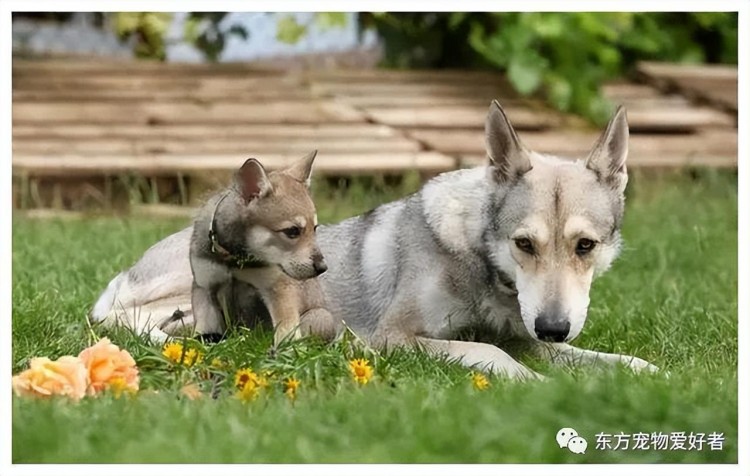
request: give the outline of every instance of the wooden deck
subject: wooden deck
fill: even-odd
[[[542,152],[579,158],[591,147],[598,132],[579,119],[553,111],[536,101],[518,98],[501,75],[485,72],[364,70],[286,73],[237,64],[210,65],[167,65],[143,62],[121,63],[61,60],[31,61],[13,60],[13,165],[15,205],[30,181],[47,188],[59,183],[130,174],[161,178],[198,176],[235,169],[246,157],[255,156],[271,169],[281,167],[313,148],[319,150],[315,173],[334,176],[358,174],[399,173],[412,169],[428,175],[485,162],[483,126],[490,99],[499,99],[526,144]],[[736,69],[681,67],[648,63],[639,67],[644,83],[618,83],[605,86],[605,95],[627,107],[631,132],[630,167],[678,167],[691,165],[737,167]]]

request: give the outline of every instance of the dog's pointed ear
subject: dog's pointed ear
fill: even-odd
[[[586,167],[595,172],[600,181],[610,185],[620,192],[623,192],[627,183],[627,175],[626,160],[628,152],[629,129],[627,121],[626,111],[623,106],[619,106],[610,120],[605,130],[595,144],[586,161]]]
[[[311,178],[314,160],[317,154],[317,150],[314,150],[302,158],[297,161],[285,170],[286,173],[296,180],[305,184],[309,189],[311,182]]]
[[[485,126],[486,143],[488,156],[491,165],[494,169],[494,178],[501,183],[511,181],[524,174],[532,168],[528,154],[521,142],[502,108],[497,100],[493,100],[490,107]]]
[[[252,158],[245,160],[245,162],[236,173],[235,180],[240,192],[246,203],[256,198],[265,196],[273,191],[270,180],[264,168],[258,160]]]

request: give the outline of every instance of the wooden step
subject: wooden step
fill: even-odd
[[[489,108],[489,103],[484,107],[447,106],[399,108],[391,108],[375,107],[362,109],[372,121],[398,128],[483,128]],[[515,128],[522,130],[534,130],[545,129],[559,125],[562,121],[557,114],[548,112],[539,112],[526,108],[512,107],[506,108],[506,112]]]
[[[693,65],[650,62],[640,62],[637,66],[637,70],[643,79],[665,91],[677,91],[693,99],[699,100],[726,108],[736,113],[738,106],[738,71],[736,66],[730,65]]]
[[[312,140],[304,137],[285,137],[274,139],[253,139],[195,140],[125,139],[93,138],[85,140],[57,139],[14,139],[13,144],[13,154],[29,155],[52,154],[58,153],[88,155],[124,155],[129,154],[135,157],[153,154],[185,154],[194,155],[205,154],[209,155],[218,153],[256,156],[270,153],[285,154],[297,153],[303,154],[316,148],[321,154],[335,153],[374,152],[418,152],[421,147],[417,142],[402,137],[378,138],[361,138],[341,137]]]
[[[153,103],[149,102],[116,104],[107,102],[88,102],[84,103],[52,102],[17,103],[13,105],[13,124],[38,124],[42,123],[67,124],[73,123],[84,124],[88,123],[133,124],[204,124],[208,122],[216,124],[268,123],[329,123],[358,121],[364,122],[363,115],[355,109],[345,105],[328,101],[309,101],[307,102],[260,102],[256,104],[239,104],[232,102],[214,102],[203,105],[189,104],[183,102],[165,103]]]
[[[180,173],[188,175],[210,171],[227,171],[234,170],[242,164],[247,156],[239,154],[185,155],[151,154],[135,157],[131,155],[90,155],[58,154],[36,155],[14,154],[12,164],[14,176],[54,176],[58,177],[82,175],[99,176],[126,173],[135,173],[146,176],[170,176]],[[412,169],[431,174],[453,169],[456,165],[456,159],[437,152],[395,152],[393,153],[347,153],[319,155],[315,164],[315,170],[318,175],[337,175],[383,173],[402,173]],[[287,166],[299,158],[299,154],[265,154],[261,160],[264,166],[272,170]]]
[[[680,157],[690,157],[704,155],[725,157],[736,162],[738,153],[736,132],[731,130],[711,130],[695,134],[683,135],[631,134],[629,144],[629,158],[635,158],[640,156],[657,158],[661,156]],[[408,136],[422,143],[425,147],[450,155],[484,155],[486,150],[484,132],[475,130],[453,130],[411,129],[407,131]],[[584,157],[590,150],[598,137],[599,132],[569,132],[550,131],[546,132],[526,132],[520,136],[521,141],[529,148],[538,152],[570,157]]]
[[[628,164],[641,162],[646,159],[662,162],[661,157],[667,157],[670,163],[681,158],[686,162],[701,156],[711,157],[710,161],[715,161],[717,157],[721,157],[722,166],[737,165],[737,132],[730,130],[714,130],[680,136],[656,134],[631,134],[629,143]],[[463,130],[436,131],[429,129],[410,129],[407,134],[428,148],[450,155],[484,157],[486,151],[483,131]],[[521,135],[521,141],[530,149],[542,153],[574,158],[585,158],[596,141],[599,132],[572,132],[565,134],[551,132],[528,132]]]
[[[268,138],[283,140],[298,138],[302,140],[326,140],[334,138],[383,138],[401,135],[398,131],[386,125],[353,122],[336,124],[322,123],[308,124],[216,124],[208,122],[203,124],[159,124],[149,125],[127,124],[98,124],[94,123],[72,124],[13,124],[13,139],[68,139],[78,141],[84,141],[105,138],[149,139],[193,141],[218,140],[254,140]]]

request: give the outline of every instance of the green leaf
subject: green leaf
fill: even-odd
[[[509,79],[516,90],[523,95],[528,95],[536,91],[540,86],[546,65],[546,61],[537,55],[517,55],[512,58],[507,72]]]
[[[344,12],[320,12],[315,14],[315,19],[316,23],[320,28],[322,30],[328,30],[336,28],[344,28],[347,24],[347,14]]]
[[[307,27],[298,23],[292,15],[286,15],[277,21],[277,28],[276,39],[284,43],[291,44],[296,44],[307,32]]]

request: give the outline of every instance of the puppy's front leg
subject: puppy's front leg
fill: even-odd
[[[220,335],[224,333],[226,329],[219,297],[207,289],[200,286],[194,282],[192,288],[192,308],[195,321],[195,333],[199,335],[219,334]]]
[[[540,342],[535,344],[534,349],[537,355],[555,364],[571,365],[588,364],[623,365],[636,372],[647,371],[652,373],[660,371],[657,367],[642,359],[633,356],[600,352],[582,349],[563,343],[544,343]]]
[[[266,304],[274,326],[274,345],[278,345],[282,341],[287,338],[295,340],[301,338],[299,302],[298,290],[296,286],[281,280],[274,285],[264,298]]]
[[[417,343],[425,350],[433,354],[446,355],[450,358],[459,360],[461,364],[488,372],[518,379],[537,379],[544,380],[543,376],[524,366],[498,347],[484,343],[434,339],[422,337],[417,337]]]

